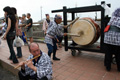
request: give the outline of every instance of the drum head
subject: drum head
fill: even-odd
[[[80,35],[80,37],[72,36],[72,40],[76,43],[80,45],[87,45],[91,44],[92,40],[94,39],[95,35],[96,34],[94,25],[89,21],[88,20],[80,19],[76,21],[71,28],[70,32],[71,30],[71,33]]]

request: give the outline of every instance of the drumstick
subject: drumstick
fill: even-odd
[[[67,33],[67,35],[78,37],[80,37],[80,35],[78,34]]]
[[[36,56],[34,58],[30,59],[31,61],[39,57],[40,55]],[[20,67],[19,65],[14,68],[15,69],[16,69]],[[24,62],[26,62],[25,60]]]
[[[79,32],[75,34],[73,33],[67,33],[67,35],[78,37],[82,36],[83,35],[84,35],[83,31],[79,31]]]
[[[66,26],[66,28],[72,24],[80,18],[78,17],[75,19],[74,19],[71,23]]]

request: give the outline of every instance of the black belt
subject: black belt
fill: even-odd
[[[120,28],[119,28],[115,26],[113,26],[111,25],[109,30],[111,31],[120,32]]]

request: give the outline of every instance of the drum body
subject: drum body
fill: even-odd
[[[80,45],[86,46],[84,45],[90,45],[96,42],[98,39],[100,35],[100,29],[99,25],[94,22],[96,21],[94,21],[90,18],[84,18],[77,20],[73,25],[70,30],[71,33],[80,35],[80,37],[72,36],[72,40],[76,43]]]

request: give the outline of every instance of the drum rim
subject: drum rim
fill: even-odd
[[[91,25],[94,31],[94,35],[92,39],[88,44],[84,44],[84,45],[83,44],[79,44],[76,42],[73,37],[71,37],[74,42],[77,43],[78,45],[82,45],[82,46],[90,45],[93,44],[94,42],[96,42],[96,37],[98,36],[96,35],[98,31],[97,31],[97,27],[99,27],[99,25],[97,23],[95,23],[95,21],[92,20],[91,18],[85,19],[83,17],[82,19],[78,19],[73,25],[78,22],[78,20],[83,20],[87,22]],[[96,26],[98,26],[96,27]],[[71,31],[71,30],[70,30]],[[99,37],[98,37],[99,38]]]

